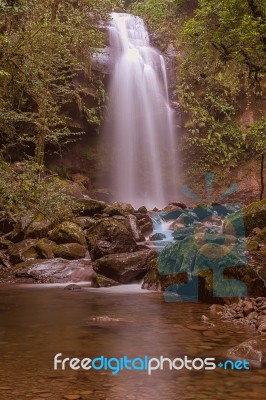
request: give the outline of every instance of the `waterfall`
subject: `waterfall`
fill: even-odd
[[[121,13],[112,13],[112,18],[109,29],[111,51],[114,56],[114,66],[110,85],[107,124],[112,162],[110,172],[110,179],[112,191],[112,200],[132,203],[136,208],[144,204],[149,208],[165,206],[169,201],[175,200],[177,192],[177,151],[174,113],[169,104],[167,73],[164,57],[161,53],[150,45],[149,35],[142,19],[133,15]]]

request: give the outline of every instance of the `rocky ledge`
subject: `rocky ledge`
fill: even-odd
[[[259,297],[257,298],[251,298],[241,299],[237,302],[232,304],[221,306],[215,305],[211,306],[211,312],[215,313],[219,315],[223,321],[227,322],[231,321],[239,324],[243,324],[251,327],[255,329],[262,334],[266,334],[266,297]]]

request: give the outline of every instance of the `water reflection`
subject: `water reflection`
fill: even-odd
[[[110,372],[53,371],[53,356],[59,352],[68,357],[96,357],[102,355],[106,357],[121,357],[126,355],[130,358],[149,356],[158,357],[162,355],[173,358],[185,355],[196,357],[218,356],[234,345],[248,338],[248,331],[226,324],[219,324],[207,331],[198,331],[187,328],[192,324],[198,324],[202,314],[208,314],[208,305],[165,303],[161,294],[107,291],[99,291],[90,289],[74,292],[65,291],[60,288],[18,288],[0,289],[0,399],[62,399],[65,394],[73,394],[82,399],[139,399],[144,400],[179,399],[234,399],[244,397],[262,399],[265,388],[265,370],[241,372],[216,370],[203,372],[177,371],[156,371],[150,376],[140,371],[123,371],[114,377]],[[92,318],[106,315],[121,321],[105,323]]]

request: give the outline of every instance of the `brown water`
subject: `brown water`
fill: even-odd
[[[154,371],[150,377],[146,371],[123,371],[114,376],[108,371],[99,372],[83,371],[53,371],[53,357],[57,352],[70,357],[95,357],[101,355],[119,357],[126,355],[133,358],[147,355],[155,357],[162,355],[172,358],[188,355],[194,357],[210,357],[222,355],[226,350],[248,338],[251,333],[244,329],[230,324],[223,324],[217,321],[215,327],[204,331],[198,331],[187,328],[192,324],[199,324],[202,314],[208,315],[208,306],[200,304],[165,303],[160,294],[143,292],[108,290],[100,290],[86,289],[75,292],[66,291],[61,288],[35,288],[12,287],[0,289],[0,400],[10,399],[21,400],[62,399],[64,395],[72,394],[83,399],[142,400],[180,399],[184,400],[195,399],[265,399],[266,369],[246,371],[225,371],[218,368],[213,371]],[[91,318],[104,315],[124,320],[120,322],[105,323],[89,322]]]

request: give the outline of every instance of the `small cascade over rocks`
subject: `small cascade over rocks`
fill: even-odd
[[[162,208],[171,200],[176,197],[177,191],[177,158],[178,160],[174,114],[169,102],[167,75],[166,67],[163,55],[150,45],[149,36],[143,20],[139,17],[128,14],[112,13],[112,20],[109,28],[110,36],[110,46],[115,60],[109,92],[108,116],[106,126],[110,140],[110,150],[112,154],[111,177],[112,201],[131,202],[136,208],[144,205],[151,210],[154,206]]]

